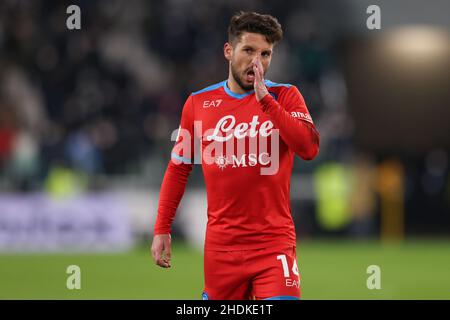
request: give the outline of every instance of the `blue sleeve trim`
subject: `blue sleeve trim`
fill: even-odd
[[[273,297],[272,297],[264,299],[265,300],[301,300],[297,297],[293,296],[275,296]]]
[[[178,155],[176,153],[172,152],[171,157],[176,159],[180,161],[185,164],[191,164],[191,159],[186,158]]]

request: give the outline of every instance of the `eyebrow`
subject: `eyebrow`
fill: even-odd
[[[244,44],[243,49],[250,49],[255,50],[253,49],[255,48],[250,45],[245,45]],[[266,49],[268,50],[264,50],[261,52],[266,53],[272,53],[272,50],[270,49]]]

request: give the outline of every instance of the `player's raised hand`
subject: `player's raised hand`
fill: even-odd
[[[264,80],[264,71],[263,66],[259,57],[260,56],[256,56],[253,60],[253,69],[255,76],[254,86],[255,94],[257,101],[260,101],[264,96],[268,94],[268,91],[265,85]]]
[[[152,256],[156,264],[161,267],[166,268],[170,268],[171,266],[170,262],[171,256],[171,238],[170,234],[160,234],[154,236],[151,249]]]

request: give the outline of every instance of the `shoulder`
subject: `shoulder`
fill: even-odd
[[[223,87],[226,80],[213,84],[206,87],[197,91],[191,93],[191,96],[194,96],[207,93],[208,94],[214,93],[214,91],[221,90]]]
[[[267,88],[268,88],[270,92],[275,92],[279,95],[284,93],[298,91],[297,87],[295,85],[288,83],[280,83],[274,82],[270,80],[266,79],[265,81],[264,79]]]
[[[195,110],[203,108],[206,108],[211,105],[215,104],[218,98],[223,99],[224,91],[224,87],[226,80],[210,85],[204,88],[197,91],[191,92],[188,98],[189,103],[192,109]]]
[[[287,83],[279,83],[271,81],[272,80],[265,79],[264,81],[267,87],[269,88],[273,88],[288,89],[294,86],[295,87],[294,85]]]
[[[296,97],[301,96],[300,92],[296,86],[292,84],[288,83],[279,83],[271,81],[266,79],[265,82],[267,88],[274,98],[278,100],[278,98],[284,97],[288,98],[289,97]]]

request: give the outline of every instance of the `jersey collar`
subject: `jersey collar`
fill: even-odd
[[[242,99],[254,93],[254,90],[252,90],[248,92],[240,94],[235,93],[231,91],[228,87],[227,82],[227,80],[226,80],[224,81],[223,82],[223,86],[225,91],[228,95],[237,99]]]

